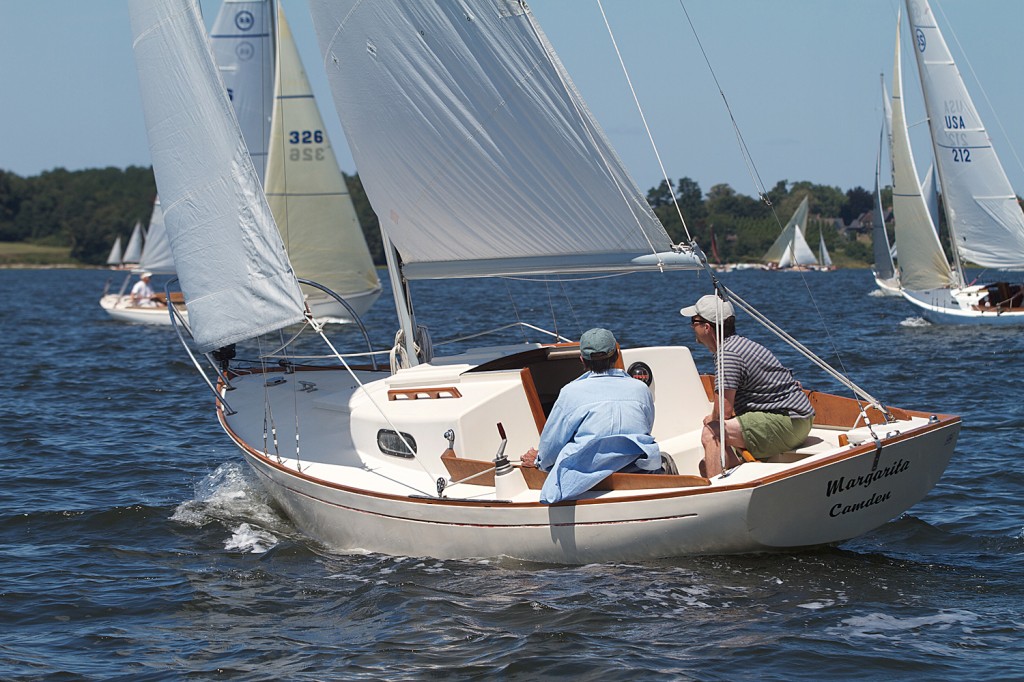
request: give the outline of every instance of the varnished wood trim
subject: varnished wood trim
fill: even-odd
[[[540,398],[534,382],[531,370],[528,368],[523,368],[520,372],[522,382],[528,403],[530,407],[537,429],[538,434],[541,433],[546,422],[546,418]]]
[[[388,401],[405,400],[432,399],[446,399],[461,398],[462,396],[457,387],[436,387],[432,388],[424,388],[392,389],[388,391]]]

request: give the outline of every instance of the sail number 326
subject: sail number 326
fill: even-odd
[[[324,133],[320,130],[306,130],[298,131],[294,130],[288,132],[288,141],[289,145],[319,145],[324,143]],[[325,152],[322,147],[313,148],[307,147],[305,148],[291,148],[289,151],[289,159],[292,161],[323,161]]]

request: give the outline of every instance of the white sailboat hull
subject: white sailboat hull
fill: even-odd
[[[874,279],[881,295],[889,297],[899,297],[903,295],[900,287],[899,278],[895,277],[886,279],[876,276],[875,274]]]
[[[155,325],[172,325],[170,314],[166,306],[135,306],[131,304],[131,295],[107,294],[100,299],[100,305],[111,318],[119,321]],[[188,316],[187,311],[182,305],[177,308],[187,322]]]
[[[539,491],[526,489],[506,498],[493,485],[449,484],[444,497],[437,496],[436,480],[452,478],[439,457],[447,445],[442,435],[450,427],[457,433],[456,449],[480,460],[490,460],[499,440],[493,423],[503,421],[509,435],[508,453],[522,452],[538,438],[518,368],[476,375],[466,366],[427,365],[409,373],[434,379],[430,384],[365,373],[359,376],[387,417],[380,416],[346,373],[328,370],[237,377],[227,397],[236,415],[219,414],[221,422],[273,498],[301,531],[337,549],[444,558],[509,556],[525,560],[559,563],[644,560],[670,556],[775,551],[839,542],[866,533],[906,511],[935,485],[950,460],[959,430],[959,419],[904,415],[900,422],[876,428],[884,446],[879,454],[869,437],[863,445],[839,445],[839,427],[815,428],[804,452],[790,455],[791,461],[747,463],[707,484],[687,487],[589,491],[581,500],[551,505],[539,503]],[[685,348],[626,350],[625,364],[640,360],[652,366],[658,414],[673,415],[673,422],[655,422],[655,432],[664,452],[672,455],[682,474],[696,475],[701,451],[698,424],[709,403],[691,361],[692,375],[668,374],[690,356]],[[388,420],[418,443],[417,462],[374,453],[377,431],[388,427]],[[301,462],[296,462],[291,434],[279,430],[294,419],[295,408],[302,414]],[[264,409],[272,412],[278,424],[277,447],[263,445]],[[388,400],[387,393],[406,389],[422,396],[418,399]],[[459,398],[428,398],[429,391],[454,389]],[[543,369],[534,363],[532,374],[542,376]],[[701,395],[686,395],[679,383]],[[660,479],[660,474],[646,474],[644,480]]]
[[[991,326],[1014,325],[1024,325],[1024,307],[1003,308],[980,305],[987,293],[987,288],[981,284],[957,289],[937,289],[918,291],[903,290],[903,295],[906,300],[915,306],[923,318],[935,324],[986,325]]]

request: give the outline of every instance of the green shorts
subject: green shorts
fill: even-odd
[[[814,417],[796,418],[772,413],[758,412],[750,412],[737,416],[749,452],[758,459],[770,457],[799,447],[808,436]]]

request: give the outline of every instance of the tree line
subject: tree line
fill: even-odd
[[[797,182],[780,181],[762,197],[754,198],[739,193],[726,184],[715,184],[704,194],[698,183],[687,177],[674,182],[664,182],[647,192],[648,201],[674,241],[685,241],[687,231],[710,256],[712,232],[722,262],[758,262],[806,195],[809,199],[811,217],[805,238],[815,248],[821,233],[836,263],[859,265],[871,262],[870,245],[835,230],[835,219],[840,217],[845,225],[873,207],[872,193],[859,187],[847,191],[803,181]],[[72,171],[60,168],[27,178],[0,169],[0,240],[70,248],[70,255],[78,263],[93,265],[103,264],[117,235],[125,242],[137,220],[147,225],[157,189],[151,168],[134,166],[123,169],[113,167]],[[345,177],[372,256],[378,265],[385,263],[378,221],[367,199],[358,175]],[[679,214],[686,218],[685,230]]]

